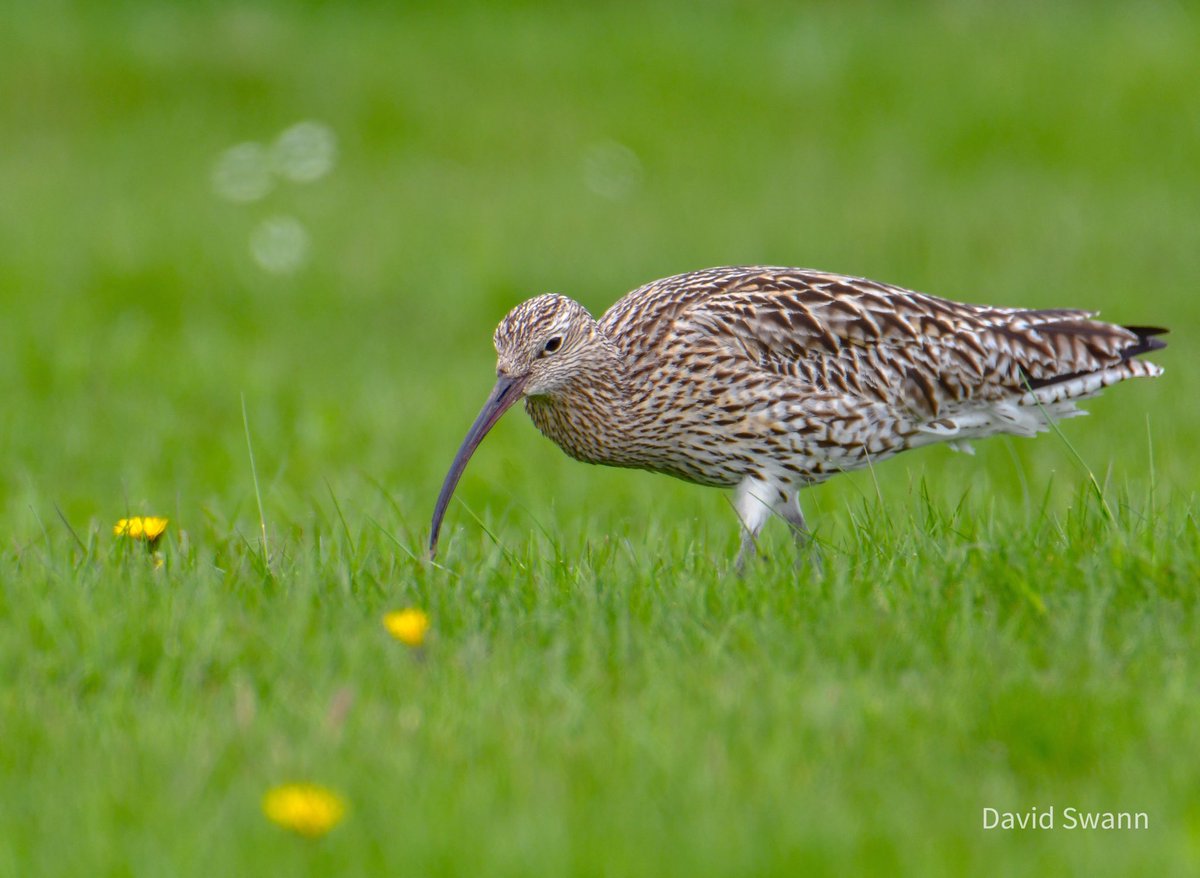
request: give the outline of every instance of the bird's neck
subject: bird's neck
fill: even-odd
[[[598,340],[598,356],[589,359],[588,367],[577,373],[571,381],[551,394],[526,398],[526,410],[537,428],[572,457],[585,462],[620,466],[634,464],[626,460],[628,448],[624,435],[630,425],[631,402],[628,383],[628,370],[621,352],[601,336]]]

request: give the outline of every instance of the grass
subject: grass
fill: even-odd
[[[1193,91],[1200,72],[1200,18],[1180,4],[1063,4],[1015,9],[946,3],[844,6],[618,4],[586,11],[525,4],[399,9],[370,4],[15,4],[0,35],[0,389],[0,673],[0,874],[996,874],[1194,874],[1200,860],[1198,537],[1194,453],[1200,434],[1200,382],[1179,357],[1200,325],[1200,160]],[[450,510],[438,567],[420,561],[432,501],[453,452],[491,384],[490,329],[510,306],[533,291],[564,290],[598,312],[635,284],[691,267],[748,262],[812,265],[995,304],[1096,306],[1114,320],[1172,326],[1163,379],[1113,388],[1055,437],[982,442],[974,459],[933,448],[828,482],[804,498],[826,560],[821,573],[795,568],[784,527],[763,534],[766,559],[741,580],[728,575],[738,539],[726,498],[648,474],[588,468],[566,459],[514,411],[483,444]],[[222,151],[312,117],[337,133],[339,164],[327,177],[236,205],[214,195],[209,173]],[[265,789],[298,778],[338,789],[351,805],[346,822],[318,842],[289,836],[261,816]],[[1146,832],[983,832],[981,809],[1147,811]],[[290,276],[264,273],[247,250],[252,229],[277,213],[299,217],[313,240],[308,265]],[[168,515],[162,565],[110,532],[118,517]],[[419,655],[387,637],[381,615],[405,605],[425,608],[434,626]]]

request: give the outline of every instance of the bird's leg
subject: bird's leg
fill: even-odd
[[[740,576],[743,572],[748,559],[757,554],[756,537],[773,512],[768,498],[775,494],[775,490],[761,480],[747,476],[739,484],[736,490],[734,505],[742,526],[741,546],[735,564],[735,572]]]
[[[734,570],[738,577],[743,575],[745,568],[748,559],[753,557],[757,554],[757,550],[755,536],[751,534],[749,530],[743,527],[741,533],[741,541],[739,551],[734,564]]]
[[[777,509],[780,515],[790,526],[798,552],[796,562],[798,566],[802,564],[806,555],[811,561],[815,572],[822,573],[823,565],[820,549],[814,542],[799,505],[799,499],[797,494],[795,497],[783,500]]]

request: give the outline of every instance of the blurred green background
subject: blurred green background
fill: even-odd
[[[1165,378],[1117,387],[1064,429],[1084,461],[1106,484],[1143,494],[1153,472],[1162,505],[1186,506],[1197,486],[1200,381],[1189,365],[1200,309],[1200,13],[1188,3],[686,3],[536,4],[16,2],[0,13],[0,499],[7,591],[0,620],[23,631],[17,595],[28,575],[46,608],[79,556],[56,508],[88,547],[108,547],[112,522],[128,513],[165,514],[198,570],[238,576],[251,569],[259,524],[241,411],[244,397],[269,529],[281,566],[324,576],[335,534],[373,534],[375,559],[341,576],[354,585],[312,601],[369,617],[389,598],[430,597],[418,555],[436,492],[453,452],[492,384],[494,324],[519,300],[547,290],[571,294],[598,315],[625,292],[653,278],[712,265],[758,263],[805,266],[860,275],[971,302],[1097,308],[1113,321],[1171,326]],[[544,530],[570,563],[612,537],[648,566],[687,558],[688,577],[726,564],[737,536],[723,496],[657,476],[584,467],[565,458],[514,411],[484,444],[467,473],[443,534],[444,563],[468,578],[493,543],[519,547]],[[1050,484],[1052,510],[1067,511],[1079,498],[1080,471],[1061,441],[982,442],[974,459],[937,449],[904,456],[877,471],[883,501],[906,517],[919,481],[952,506],[966,491],[982,509],[1027,515]],[[320,178],[298,183],[271,171],[261,198],[232,202],[214,184],[239,143],[271,144],[306,120],[336,139],[336,161]],[[842,511],[876,491],[861,473],[813,490],[806,508],[835,555],[852,551],[854,521]],[[892,827],[816,862],[839,868],[955,861],[888,856],[901,830]],[[308,241],[296,266],[271,272],[252,253],[252,241],[281,216]],[[70,745],[41,740],[29,712],[25,752],[10,742],[7,759],[57,759]],[[12,632],[3,653],[9,681],[18,686],[38,641]],[[272,611],[224,580],[260,637]],[[973,836],[960,827],[949,848],[965,857]],[[586,855],[551,861],[592,875]],[[178,862],[170,845],[142,865]],[[301,638],[323,627],[316,619],[288,629]],[[420,863],[463,868],[430,852]],[[32,768],[23,791],[47,782]]]
[[[600,9],[510,4],[397,8],[390,4],[16,4],[7,11],[0,66],[4,143],[0,156],[0,367],[6,401],[0,433],[5,520],[20,539],[40,530],[32,518],[54,500],[78,524],[131,510],[241,522],[251,492],[238,394],[245,394],[274,517],[303,520],[308,497],[377,480],[421,526],[445,465],[491,384],[491,329],[513,303],[544,290],[572,294],[597,314],[641,282],[692,268],[744,262],[801,265],[867,276],[972,302],[1097,307],[1113,320],[1171,325],[1177,346],[1159,359],[1170,368],[1200,316],[1200,130],[1196,15],[1179,4],[927,5],[615,4]],[[516,417],[502,425],[468,475],[463,499],[523,502],[570,516],[580,500],[616,483],[640,497],[708,497],[658,478],[583,474]],[[1144,436],[1147,415],[1156,427],[1163,475],[1196,483],[1181,447],[1197,435],[1197,380],[1177,367],[1166,381],[1121,388],[1070,432],[1099,470],[1114,453],[1109,434]],[[247,140],[266,144],[301,120],[319,120],[337,136],[337,165],[310,184],[280,183],[260,201],[232,204],[215,193],[211,173],[224,151]],[[272,275],[254,263],[248,241],[257,224],[279,214],[297,217],[312,239],[308,262],[294,274]],[[979,464],[949,460],[965,479]]]

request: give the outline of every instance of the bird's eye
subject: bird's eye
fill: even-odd
[[[562,339],[560,336],[556,336],[549,339],[545,344],[543,348],[543,354],[551,354],[557,351],[561,347]]]

